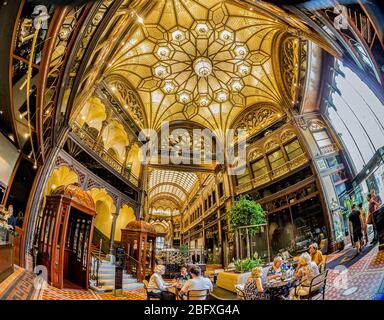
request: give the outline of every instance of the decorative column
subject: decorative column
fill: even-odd
[[[110,237],[110,248],[109,257],[111,261],[112,262],[113,262],[114,252],[114,238],[116,229],[116,225],[117,219],[120,213],[116,212],[114,213],[113,214],[113,218],[111,230]]]
[[[95,141],[94,148],[94,150],[98,150],[102,143],[103,143],[102,138],[102,136],[108,124],[108,122],[107,120],[103,120],[102,122],[102,126],[100,130],[99,134]]]
[[[125,175],[126,169],[128,158],[129,153],[133,145],[134,144],[130,143],[124,148],[126,148],[125,153],[124,159],[121,170],[121,173],[124,177]]]

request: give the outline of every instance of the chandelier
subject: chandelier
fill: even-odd
[[[212,64],[210,60],[208,58],[204,57],[200,57],[195,60],[193,65],[195,73],[200,77],[205,77],[209,76],[212,72]]]
[[[158,87],[165,96],[175,95],[176,101],[184,105],[183,112],[193,114],[197,107],[204,108],[212,105],[225,104],[242,107],[246,101],[243,90],[247,87],[247,83],[254,81],[253,66],[262,64],[262,60],[268,59],[267,55],[250,47],[237,36],[234,30],[226,26],[224,28],[220,26],[216,27],[209,21],[198,21],[189,30],[178,26],[164,35],[164,39],[159,40],[153,51],[157,61],[152,66],[153,79],[145,78],[139,86],[143,87]]]

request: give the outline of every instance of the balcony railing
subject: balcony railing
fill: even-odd
[[[121,163],[110,154],[108,152],[104,147],[102,143],[97,143],[94,137],[91,136],[87,131],[83,129],[77,124],[73,123],[71,127],[73,131],[85,144],[89,148],[93,151],[111,168],[118,173],[128,181],[132,183],[135,187],[139,187],[139,179],[132,173]]]
[[[265,184],[278,178],[304,165],[309,161],[306,155],[304,153],[286,163],[262,175],[251,180],[236,187],[236,193],[239,194],[253,189]]]

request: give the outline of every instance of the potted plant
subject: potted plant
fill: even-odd
[[[234,260],[235,272],[239,273],[248,272],[252,270],[252,269],[256,267],[260,267],[262,264],[262,259],[258,256],[257,251],[252,258],[240,259],[239,259],[235,261]]]
[[[260,225],[265,224],[267,221],[266,215],[261,205],[250,199],[246,196],[240,196],[238,200],[234,203],[229,212],[229,222],[234,231],[240,227]],[[252,227],[247,229],[246,237],[247,245],[247,256],[250,257],[249,235],[251,236],[260,231],[262,227]]]

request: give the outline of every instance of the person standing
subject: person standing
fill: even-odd
[[[16,219],[14,215],[13,208],[13,206],[11,205],[9,205],[8,209],[8,213],[7,217],[8,215],[7,221],[8,225],[12,227],[12,231],[15,231],[16,223]]]
[[[377,230],[374,219],[374,214],[377,210],[379,206],[379,204],[376,200],[376,197],[372,196],[372,194],[368,194],[367,197],[367,199],[369,203],[368,218],[367,223],[373,225],[374,237],[374,238],[370,244],[375,244],[377,241]]]
[[[363,223],[361,215],[359,210],[358,209],[356,204],[353,204],[352,209],[352,211],[349,217],[349,228],[352,240],[352,244],[353,242],[357,251],[357,255],[361,253],[361,249],[362,229]]]
[[[363,204],[361,203],[360,202],[358,206],[362,218],[363,224],[362,229],[364,233],[365,243],[366,246],[368,243],[368,237],[367,226],[366,213],[363,207]]]

